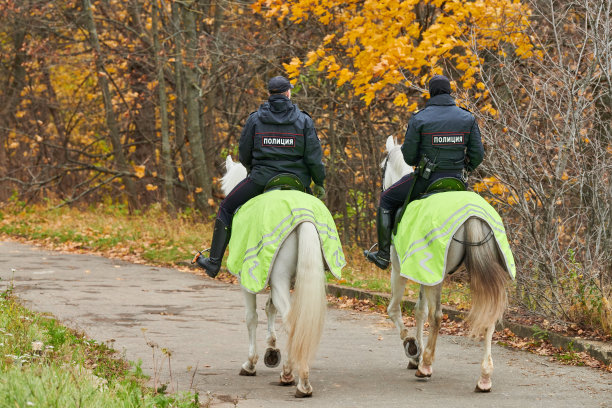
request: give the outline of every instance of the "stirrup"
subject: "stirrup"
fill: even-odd
[[[197,252],[191,262],[192,266],[194,264],[204,270],[208,276],[214,279],[218,274],[221,268],[221,264],[220,260],[218,266],[214,264],[210,257],[206,259],[201,252],[210,252],[210,248],[205,250]]]
[[[390,253],[389,255],[389,259],[386,259],[378,256],[378,252],[380,252],[380,250],[375,252],[371,252],[373,248],[379,244],[375,244],[368,250],[364,250],[364,255],[368,261],[372,263],[379,268],[384,270],[387,269],[391,261],[390,260]],[[371,255],[372,257],[369,256]]]
[[[192,265],[196,264],[199,257],[202,256],[204,252],[210,252],[210,248],[199,251],[198,250],[194,256],[194,257],[191,261],[191,265]]]
[[[364,255],[365,253],[367,258],[367,253],[372,253],[372,249],[377,246],[378,246],[378,243],[376,243],[372,245],[369,250],[365,251],[367,250],[364,250]]]

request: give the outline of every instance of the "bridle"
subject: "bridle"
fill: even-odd
[[[384,161],[384,163],[382,167],[381,186],[381,192],[385,190],[384,185],[385,178],[385,174],[387,169],[387,166],[389,159],[390,154],[388,153],[385,158]]]

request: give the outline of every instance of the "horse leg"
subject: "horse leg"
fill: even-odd
[[[409,359],[409,363],[408,368],[417,368],[420,351],[417,345],[416,340],[412,337],[408,337],[408,330],[405,325],[402,316],[401,305],[407,279],[400,274],[400,267],[398,258],[393,245],[391,248],[391,257],[392,265],[391,280],[392,296],[389,304],[387,310],[388,315],[400,332],[400,338],[403,342],[405,352]]]
[[[312,395],[313,388],[309,381],[309,366],[305,367],[299,367],[299,380],[295,395],[296,398],[304,398],[311,397]]]
[[[427,344],[423,352],[423,356],[415,375],[422,378],[427,377],[431,377],[432,373],[432,364],[434,360],[436,343],[440,328],[442,315],[441,308],[441,295],[442,283],[438,284],[437,286],[427,287],[422,286],[421,294],[423,294],[427,304],[430,305],[429,310],[429,334]],[[430,306],[435,304],[435,308]]]
[[[284,323],[290,307],[290,265],[294,265],[297,261],[297,254],[292,253],[291,248],[297,247],[297,241],[294,234],[291,234],[286,240],[281,250],[277,255],[270,278],[271,294],[270,301],[271,307],[281,315]],[[293,373],[293,364],[289,355],[283,363],[282,370],[280,377],[280,385],[295,385],[295,380]],[[274,327],[274,321],[269,314],[268,319],[268,325]],[[275,347],[269,341],[268,347]],[[280,360],[280,351],[279,353],[279,362]],[[293,251],[297,252],[295,248]]]
[[[268,327],[268,332],[266,340],[267,347],[264,357],[264,362],[267,367],[273,368],[279,365],[281,358],[280,350],[276,346],[276,342],[277,338],[275,328],[275,322],[277,311],[272,300],[272,296],[270,296],[266,304],[266,311]]]
[[[404,345],[405,351],[409,359],[408,369],[416,369],[420,361],[421,355],[423,348],[423,328],[428,309],[428,305],[423,293],[425,286],[420,287],[419,297],[414,307],[415,325],[415,337],[406,337],[404,340]]]
[[[491,376],[494,368],[491,353],[491,348],[492,338],[495,327],[495,324],[486,329],[485,340],[485,350],[482,363],[481,364],[481,374],[475,390],[477,392],[490,392],[492,387]]]
[[[290,306],[289,292],[289,284],[287,281],[286,284],[282,284],[278,283],[272,287],[272,295],[271,297],[272,301],[283,318],[283,322]],[[293,363],[290,355],[284,362],[282,367],[282,371],[280,375],[280,385],[286,386],[287,385],[295,385],[295,379],[293,373]]]
[[[249,348],[248,359],[242,366],[240,373],[240,375],[247,376],[252,376],[256,375],[256,370],[255,366],[258,360],[258,357],[256,343],[256,331],[258,320],[256,308],[256,295],[243,289],[244,297],[245,295],[246,315],[246,322],[248,331],[249,343]]]

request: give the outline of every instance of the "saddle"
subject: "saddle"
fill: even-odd
[[[467,189],[466,185],[461,179],[453,177],[444,177],[435,181],[428,186],[425,192],[422,193],[413,199],[411,199],[411,194],[409,194],[402,207],[399,208],[396,213],[393,226],[393,233],[397,234],[397,227],[408,205],[413,201],[425,198],[437,193],[453,191],[466,191]]]
[[[441,192],[454,191],[466,191],[467,189],[465,183],[461,180],[457,178],[453,177],[445,177],[439,179],[435,181],[427,187],[426,191],[420,195],[417,199],[425,198],[433,194]]]
[[[264,188],[264,192],[276,190],[295,190],[303,192],[307,192],[307,189],[299,178],[293,174],[287,173],[281,173],[271,178],[266,184]]]

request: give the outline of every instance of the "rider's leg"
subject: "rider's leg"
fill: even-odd
[[[233,216],[238,207],[245,203],[250,199],[262,193],[264,188],[247,177],[234,188],[221,203],[215,223],[210,252],[208,258],[198,257],[195,262],[205,270],[208,275],[213,278],[218,274],[221,266],[223,256],[231,235],[231,228]]]
[[[365,250],[364,254],[368,260],[372,262],[379,268],[384,269],[388,267],[390,260],[390,250],[392,230],[396,211],[402,206],[409,192],[415,176],[412,173],[405,176],[381,194],[380,203],[377,213],[377,223],[378,251],[373,251]]]
[[[390,254],[391,236],[393,225],[393,221],[394,217],[393,210],[389,210],[382,207],[379,207],[377,211],[377,227],[378,247],[378,251],[373,251],[365,250],[364,253],[367,259],[381,269],[385,269],[388,267],[390,260]]]
[[[215,221],[213,236],[210,250],[208,258],[199,257],[196,259],[196,263],[205,270],[208,275],[212,278],[216,277],[220,269],[224,253],[230,238],[231,230],[230,226],[224,223],[221,218],[217,218]]]

